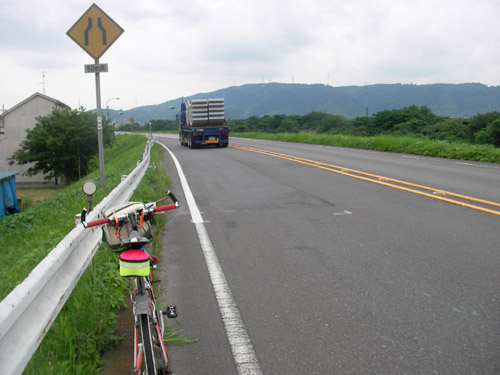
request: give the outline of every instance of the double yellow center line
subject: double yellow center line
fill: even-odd
[[[231,147],[275,157],[314,167],[336,173],[362,180],[386,186],[424,196],[454,204],[500,216],[500,203],[493,202],[438,189],[378,175],[343,167],[312,160],[271,151],[238,145],[231,145]]]

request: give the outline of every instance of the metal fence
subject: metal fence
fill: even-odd
[[[0,304],[0,374],[21,374],[33,354],[36,350],[49,329],[102,242],[102,228],[83,229],[83,225],[77,225],[33,270],[26,279],[13,290]],[[88,216],[89,221],[97,219],[103,212],[112,207],[126,203],[134,192],[144,175],[149,164],[151,143],[147,143],[142,161],[138,165]]]

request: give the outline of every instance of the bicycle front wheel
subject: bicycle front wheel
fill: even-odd
[[[137,287],[138,295],[137,300],[138,306],[142,306],[142,308],[138,308],[138,321],[140,325],[140,330],[142,338],[142,351],[141,356],[142,360],[139,365],[141,375],[166,375],[171,374],[170,368],[164,341],[162,335],[163,333],[161,327],[163,317],[161,313],[156,309],[156,305],[152,288],[146,289],[146,279],[139,277],[137,279]],[[144,308],[144,302],[149,303],[149,307],[147,313]],[[143,303],[138,303],[140,299]],[[145,301],[144,297],[147,297]]]

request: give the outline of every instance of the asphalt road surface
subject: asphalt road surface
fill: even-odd
[[[162,273],[164,301],[178,307],[179,319],[167,322],[198,342],[194,344],[169,348],[175,374],[270,374],[500,374],[500,207],[468,198],[475,198],[500,203],[500,165],[476,163],[350,149],[231,138],[231,146],[226,149],[189,149],[181,146],[177,139],[157,135],[157,140],[167,146],[179,162],[203,220],[202,224],[194,223],[172,155],[164,154],[173,190],[182,206],[168,215]],[[199,224],[204,227],[229,291],[229,302],[236,310],[249,341],[244,344],[258,365],[247,371],[235,346],[240,334],[226,334],[226,311],[214,289],[198,234]]]

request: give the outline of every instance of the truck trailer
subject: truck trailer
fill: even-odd
[[[181,103],[181,109],[179,117],[180,126],[179,129],[179,137],[181,145],[191,148],[196,148],[202,146],[214,145],[217,147],[227,147],[229,143],[230,128],[226,124],[224,113],[224,99],[194,99],[185,103]]]

